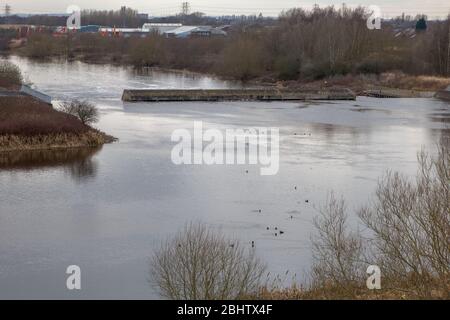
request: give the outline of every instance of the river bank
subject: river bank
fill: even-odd
[[[96,129],[84,124],[74,116],[55,110],[52,106],[37,100],[30,96],[22,95],[8,95],[0,96],[0,152],[7,152],[23,150],[58,149],[66,148],[97,147],[107,143],[113,142],[114,138]]]
[[[368,73],[339,75],[330,76],[317,80],[306,79],[290,80],[280,80],[273,74],[269,74],[245,80],[203,68],[189,68],[173,66],[136,66],[128,55],[124,55],[119,59],[114,54],[98,55],[87,55],[80,53],[75,54],[68,58],[63,55],[54,55],[43,58],[35,58],[28,56],[25,51],[13,51],[19,56],[29,58],[38,62],[46,62],[50,61],[65,62],[74,62],[78,61],[89,64],[96,65],[110,65],[118,67],[132,67],[138,70],[149,69],[162,72],[181,73],[188,73],[194,76],[206,76],[217,77],[219,80],[241,82],[245,87],[262,87],[283,89],[290,90],[330,90],[350,89],[358,96],[362,96],[386,98],[429,98],[434,96],[436,92],[444,89],[450,85],[450,78],[436,76],[422,75],[409,75],[400,71],[386,72],[375,74]]]
[[[383,98],[429,98],[434,96],[436,92],[445,89],[450,83],[450,78],[422,75],[418,76],[414,75],[408,75],[398,71],[394,72],[389,72],[378,74],[364,74],[339,76],[335,76],[320,80],[307,82],[303,81],[293,81],[277,82],[278,86],[290,88],[308,87],[315,88],[320,87],[325,88],[332,87],[339,88],[344,87],[350,89],[358,96],[363,96]]]

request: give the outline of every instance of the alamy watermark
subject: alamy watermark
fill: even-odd
[[[371,5],[370,7],[369,5],[369,10],[371,13],[366,22],[367,28],[370,30],[380,30],[381,28],[381,23],[382,13],[380,7],[375,5]]]
[[[81,9],[79,6],[75,5],[71,5],[67,8],[66,12],[70,15],[67,20],[66,25],[68,30],[79,29],[81,26]]]
[[[177,143],[173,148],[171,154],[171,159],[174,164],[179,165],[242,165],[246,164],[251,165],[260,165],[260,175],[276,175],[279,170],[279,128],[254,127],[245,129],[227,129],[223,131],[216,129],[210,129],[204,130],[202,121],[196,121],[193,126],[193,130],[183,129],[174,130],[171,136],[171,141]]]
[[[71,265],[67,267],[66,272],[69,275],[66,281],[66,286],[68,290],[81,290],[81,269],[79,266],[75,265]]]
[[[381,30],[381,24],[382,12],[380,7],[376,5],[370,5],[368,8],[371,15],[367,18],[366,25],[369,30]],[[66,25],[68,30],[79,29],[81,26],[81,8],[76,5],[71,5],[67,8],[66,12],[70,15],[67,20]]]
[[[369,276],[366,281],[366,285],[369,290],[380,290],[381,288],[381,268],[376,265],[371,265],[367,268],[366,272]]]

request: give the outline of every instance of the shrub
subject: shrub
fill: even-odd
[[[9,44],[11,40],[15,38],[16,34],[17,33],[13,30],[4,29],[0,29],[0,51],[5,51],[9,49]]]
[[[359,215],[364,223],[372,232],[374,239],[374,255],[385,276],[393,287],[407,287],[410,292],[420,297],[431,297],[438,293],[450,298],[450,194],[449,190],[450,174],[450,145],[443,139],[439,146],[438,155],[433,158],[423,150],[418,156],[420,170],[414,183],[398,173],[389,172],[380,180],[376,193],[376,198],[372,206],[364,208],[360,211]]]
[[[312,291],[319,292],[326,297],[332,295],[339,298],[348,297],[356,297],[358,291],[364,290],[365,278],[362,273],[369,264],[377,264],[381,269],[384,289],[391,293],[398,292],[410,298],[441,298],[448,299],[450,295],[450,197],[449,189],[450,173],[450,151],[449,140],[441,140],[437,156],[432,158],[427,152],[418,153],[419,169],[415,183],[398,173],[388,172],[379,182],[374,202],[358,211],[360,219],[368,231],[368,235],[352,234],[347,231],[344,202],[335,200],[332,196],[326,208],[316,222],[317,235],[313,239],[313,253],[314,263],[312,277]],[[363,244],[366,249],[362,250]]]
[[[312,237],[313,264],[311,277],[313,287],[325,289],[323,294],[327,294],[329,287],[333,287],[333,294],[339,293],[344,296],[353,296],[362,278],[362,273],[365,269],[361,264],[361,259],[363,252],[362,240],[359,234],[350,232],[347,225],[346,207],[344,199],[337,199],[334,194],[330,194],[326,204],[320,211],[319,216],[314,219],[314,225],[318,233]]]
[[[164,47],[164,40],[161,36],[157,35],[153,35],[149,37],[144,39],[138,39],[137,43],[133,47],[130,53],[130,58],[133,65],[138,66],[143,66],[148,67],[160,65],[165,59],[166,51]]]
[[[15,65],[7,61],[3,61],[5,62],[0,62],[0,87],[4,87],[19,86],[21,85],[23,80],[21,72],[18,66]]]
[[[161,295],[166,298],[180,300],[205,299],[209,300],[220,299],[236,299],[256,293],[261,285],[261,279],[265,271],[265,267],[255,256],[253,251],[247,251],[238,242],[227,239],[222,234],[216,234],[202,224],[189,224],[179,235],[163,244],[160,250],[156,252],[151,263],[151,279],[160,291]]]
[[[275,70],[277,73],[279,78],[283,80],[294,80],[298,79],[300,71],[301,64],[300,62],[300,58],[293,56],[280,56],[275,62]]]
[[[75,100],[68,102],[63,102],[60,107],[62,111],[68,114],[72,115],[76,117],[85,125],[90,125],[97,122],[99,117],[98,112],[96,106],[86,101]]]
[[[0,102],[0,135],[16,135],[30,136],[43,134],[75,133],[73,134],[84,133],[90,129],[88,126],[82,124],[78,119],[73,116],[56,110],[46,104],[29,97],[21,96],[17,97],[1,97]]]
[[[24,50],[27,56],[37,59],[44,59],[56,54],[58,50],[56,43],[60,44],[61,40],[54,39],[51,35],[43,34],[34,34],[29,37],[28,42]]]
[[[247,37],[242,37],[239,39],[234,40],[224,49],[223,56],[223,65],[220,73],[241,80],[248,80],[261,75],[265,70],[266,65],[265,62],[265,56],[264,49],[260,41]]]

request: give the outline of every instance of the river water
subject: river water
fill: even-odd
[[[26,153],[0,157],[0,298],[60,298],[64,299],[131,298],[139,299],[158,298],[157,292],[148,283],[148,263],[154,249],[190,221],[201,221],[248,246],[254,240],[257,255],[266,262],[271,274],[281,274],[281,282],[302,281],[311,261],[310,236],[313,231],[312,221],[331,190],[347,199],[351,225],[356,227],[355,211],[372,197],[378,178],[388,169],[397,170],[412,177],[417,169],[416,154],[423,146],[431,150],[450,123],[450,104],[432,99],[376,99],[360,97],[355,101],[329,102],[305,102],[133,103],[121,103],[121,95],[124,88],[228,88],[240,85],[204,76],[182,73],[151,71],[137,73],[129,68],[79,63],[35,62],[12,56],[12,61],[20,66],[27,80],[56,100],[87,99],[98,104],[101,116],[98,128],[118,138],[118,142],[97,149]],[[171,134],[175,129],[184,128],[192,130],[194,121],[203,121],[204,127],[224,130],[228,128],[275,127],[280,128],[280,167],[277,176],[261,176],[257,165],[174,165],[171,160]],[[82,290],[66,290],[66,267],[75,264],[82,269]],[[286,232],[275,237],[274,227]]]

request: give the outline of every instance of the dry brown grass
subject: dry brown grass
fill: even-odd
[[[96,146],[113,141],[113,138],[103,133],[84,124],[74,116],[53,109],[53,107],[28,97],[0,97],[0,151],[45,149],[52,148],[83,147],[89,147]]]
[[[314,81],[293,81],[279,82],[280,86],[293,88],[298,87],[309,87],[313,88],[330,87],[342,87],[349,88],[359,95],[364,95],[365,90],[380,90],[387,89],[395,95],[397,93],[402,96],[418,97],[418,92],[434,92],[445,89],[450,83],[450,78],[435,76],[427,76],[423,75],[419,76],[405,74],[401,72],[387,72],[379,75],[371,74],[367,75],[361,74],[357,75],[351,74],[333,76],[325,79]]]
[[[399,72],[391,72],[382,74],[380,78],[380,84],[384,86],[393,88],[413,90],[422,91],[436,91],[445,89],[446,87],[450,85],[450,78],[441,77],[435,76],[424,76],[426,75],[417,76],[407,75],[403,73]]]
[[[27,135],[0,135],[0,152],[4,152],[18,150],[27,150],[50,149],[66,148],[89,147],[93,147],[114,141],[113,138],[103,133],[96,130],[90,130],[82,133],[70,133],[48,134],[40,134],[31,136]]]
[[[27,136],[43,134],[78,133],[83,133],[89,131],[90,127],[84,125],[75,117],[56,110],[51,106],[26,96],[0,97],[0,134],[21,135]]]
[[[249,299],[276,300],[414,300],[418,298],[417,294],[412,294],[411,291],[405,291],[397,289],[368,290],[367,288],[358,288],[353,290],[352,294],[347,294],[337,287],[331,285],[327,287],[317,288],[311,288],[307,289],[295,286],[289,288],[277,289],[264,288],[255,296],[249,297]],[[445,298],[445,293],[440,291],[434,291],[432,296],[428,297],[431,299],[441,299]]]

